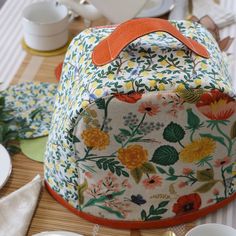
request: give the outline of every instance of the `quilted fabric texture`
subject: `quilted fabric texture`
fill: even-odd
[[[46,154],[45,165],[45,179],[50,189],[79,213],[97,217],[94,221],[105,218],[110,226],[116,227],[116,221],[122,221],[125,228],[132,227],[133,222],[139,222],[135,227],[146,227],[145,223],[171,219],[169,224],[183,223],[183,221],[171,221],[176,218],[193,214],[218,204],[235,195],[235,167],[236,108],[235,97],[227,66],[211,34],[199,25],[184,21],[170,22],[186,36],[194,39],[206,47],[210,55],[208,60],[195,55],[174,38],[166,33],[152,33],[136,40],[126,47],[115,61],[107,65],[99,67],[94,66],[91,60],[91,54],[94,47],[114,30],[114,28],[94,28],[86,30],[73,39],[65,58],[60,85],[59,85]],[[157,222],[149,227],[160,227]]]

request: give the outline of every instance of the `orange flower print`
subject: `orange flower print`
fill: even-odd
[[[130,145],[126,147],[128,148],[120,148],[118,151],[118,158],[122,164],[126,166],[127,168],[131,170],[142,166],[148,159],[148,153],[146,149],[145,149],[140,145],[134,144],[136,145]]]
[[[113,95],[119,100],[127,103],[135,103],[142,98],[142,93],[138,92],[130,92],[132,93],[125,94],[117,93]]]
[[[160,110],[159,106],[156,104],[151,103],[153,102],[143,102],[139,107],[138,111],[141,113],[146,113],[150,116],[153,116],[157,114]]]
[[[212,120],[226,120],[232,116],[235,113],[236,109],[236,102],[233,98],[226,94],[216,89],[209,92],[202,94],[199,101],[196,104],[196,106],[200,112],[208,118]]]
[[[157,175],[153,175],[152,177],[147,178],[142,182],[146,189],[150,189],[151,190],[156,188],[157,187],[162,185],[162,179],[161,177]]]
[[[193,170],[190,168],[183,168],[183,172],[182,170],[183,175],[189,175],[193,173]]]
[[[82,132],[81,136],[84,141],[84,142],[87,147],[96,149],[101,150],[105,149],[109,144],[110,142],[109,136],[106,132],[102,131],[98,128],[88,128]]]

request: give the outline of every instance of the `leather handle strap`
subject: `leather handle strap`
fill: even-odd
[[[150,33],[160,31],[168,33],[177,39],[181,42],[192,51],[198,55],[205,58],[209,58],[209,54],[206,48],[201,44],[194,40],[190,38],[185,37],[179,30],[166,20],[155,18],[143,18],[141,19],[135,19],[127,21],[121,24],[106,38],[99,43],[94,49],[92,56],[92,60],[95,65],[100,66],[104,65],[116,59],[122,50],[133,41],[138,38]]]

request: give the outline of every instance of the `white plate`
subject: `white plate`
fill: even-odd
[[[73,233],[74,232],[62,231],[50,231],[46,232],[42,232],[37,234],[32,235],[35,236],[82,236],[81,234]]]
[[[0,143],[0,189],[5,185],[10,175],[12,170],[12,166],[11,159],[6,149]]]
[[[174,0],[149,0],[144,6],[143,10],[141,10],[141,11],[136,17],[140,18],[151,17],[157,17],[161,15],[165,14],[173,9],[174,5]]]

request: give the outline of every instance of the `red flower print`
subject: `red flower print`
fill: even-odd
[[[201,205],[201,199],[199,195],[200,194],[194,193],[192,194],[191,194],[179,197],[177,201],[173,206],[172,211],[177,215],[182,215],[195,211],[199,209]]]
[[[146,113],[150,116],[153,116],[157,114],[160,110],[158,105],[154,104],[151,102],[145,102],[143,103],[139,106],[138,112],[139,111],[141,113]]]
[[[236,109],[236,102],[233,98],[226,94],[216,89],[209,92],[202,94],[199,101],[196,104],[196,106],[200,112],[208,118],[212,120],[225,120],[232,116],[235,113]]]
[[[144,185],[146,189],[154,189],[159,186],[161,186],[162,182],[162,178],[161,177],[157,175],[153,175],[153,176],[148,178],[144,180],[143,181],[143,185]]]
[[[119,100],[127,103],[135,103],[142,98],[142,94],[144,93],[136,92],[133,92],[125,94],[117,93],[113,95]]]
[[[217,189],[213,189],[213,194],[215,195],[219,195],[219,190]]]
[[[213,202],[215,200],[211,199],[210,199],[206,202],[209,204]]]
[[[215,163],[215,167],[221,167],[229,164],[230,162],[230,158],[227,156],[221,159],[216,160]]]
[[[183,168],[182,174],[183,173],[185,175],[189,175],[193,173],[193,170],[190,168]]]

